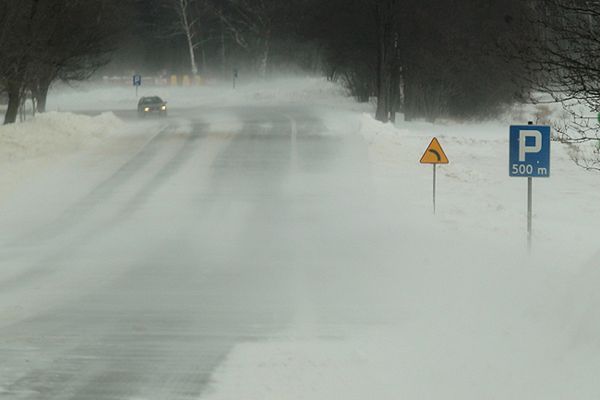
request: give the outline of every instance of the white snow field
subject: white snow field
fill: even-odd
[[[64,113],[51,112],[44,114],[40,114],[34,119],[30,119],[22,123],[0,127],[0,168],[2,172],[0,176],[0,193],[3,200],[6,196],[6,192],[19,185],[27,182],[28,178],[61,159],[78,153],[83,147],[96,145],[100,143],[110,134],[116,132],[123,127],[123,122],[117,118],[111,113],[107,113],[94,117]]]
[[[314,77],[248,83],[234,91],[227,85],[155,91],[169,101],[169,118],[136,119],[133,89],[81,88],[52,93],[49,107],[100,116],[52,113],[30,122],[0,130],[0,143],[12,143],[0,155],[2,188],[10,186],[0,204],[0,397],[10,399],[206,399],[210,400],[353,399],[600,399],[600,290],[600,242],[597,237],[600,218],[600,174],[581,170],[570,160],[567,147],[553,142],[551,178],[534,180],[534,236],[531,254],[526,247],[526,179],[508,177],[508,125],[528,122],[506,116],[499,122],[461,124],[448,122],[380,124],[371,117],[371,106],[355,104],[335,85]],[[431,213],[432,170],[418,161],[433,136],[438,137],[451,163],[438,168],[438,214]]]

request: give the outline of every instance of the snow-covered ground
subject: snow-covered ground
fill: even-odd
[[[362,399],[366,398],[389,399],[594,399],[600,397],[600,386],[594,376],[600,365],[600,295],[597,288],[600,283],[600,242],[597,235],[600,218],[600,175],[585,171],[572,164],[565,146],[553,143],[551,178],[534,181],[534,246],[531,256],[526,252],[526,180],[508,177],[508,125],[504,123],[458,124],[399,123],[395,126],[378,123],[367,113],[341,123],[338,112],[328,115],[330,129],[361,133],[367,143],[379,205],[389,213],[389,221],[380,228],[387,235],[398,238],[398,246],[409,251],[389,255],[398,268],[372,264],[372,276],[366,276],[364,283],[388,279],[392,282],[379,283],[382,293],[397,285],[397,293],[384,299],[396,305],[368,304],[376,314],[381,307],[391,310],[381,325],[329,327],[306,332],[306,320],[267,343],[248,343],[237,348],[214,375],[214,388],[206,399]],[[452,163],[438,168],[438,214],[431,216],[431,166],[419,165],[418,160],[434,135],[439,138]],[[365,236],[363,246],[371,246],[382,238]]]
[[[310,78],[276,79],[268,81],[260,80],[247,82],[241,81],[234,90],[232,86],[218,82],[199,87],[141,86],[138,92],[138,96],[159,96],[166,100],[170,108],[188,108],[212,106],[247,106],[289,103],[323,105],[332,106],[340,101],[348,107],[354,102],[342,96],[346,91],[335,84],[322,79]],[[128,110],[135,109],[137,102],[136,92],[134,87],[88,85],[84,83],[74,87],[62,86],[54,88],[48,100],[48,109],[57,111],[64,110]]]
[[[210,400],[329,399],[599,399],[600,391],[596,373],[600,367],[600,244],[597,238],[600,218],[600,175],[575,167],[565,146],[553,142],[551,178],[534,180],[534,240],[531,255],[526,249],[526,179],[508,178],[508,124],[523,123],[535,116],[523,115],[513,122],[508,115],[498,122],[457,124],[450,122],[435,124],[421,122],[382,124],[372,119],[370,107],[353,103],[336,85],[314,78],[242,84],[237,90],[218,85],[196,88],[143,89],[140,95],[157,93],[168,100],[171,108],[219,107],[219,111],[205,117],[217,133],[240,129],[225,110],[256,105],[302,105],[310,108],[323,123],[321,134],[348,139],[337,165],[347,168],[340,180],[356,172],[356,184],[366,185],[349,193],[360,198],[327,198],[352,182],[342,181],[339,187],[322,187],[334,173],[324,177],[310,165],[298,165],[289,175],[291,181],[282,183],[291,200],[289,213],[273,221],[304,221],[286,232],[296,253],[273,255],[294,262],[296,314],[286,328],[273,334],[269,340],[247,340],[236,344],[214,373],[202,397]],[[119,121],[111,113],[93,117],[53,112],[28,123],[0,129],[0,142],[7,151],[0,151],[0,166],[9,165],[0,178],[14,186],[24,179],[16,173],[32,163],[39,171],[64,157],[100,146],[111,150],[111,134],[143,128],[137,123]],[[87,88],[56,90],[50,97],[50,110],[130,110],[136,107],[134,88]],[[438,168],[438,213],[431,213],[431,167],[418,164],[421,156],[432,137],[438,137],[451,163]],[[344,204],[366,200],[371,202],[353,216],[345,215]],[[298,151],[295,136],[296,122],[292,115],[292,151]],[[247,244],[248,255],[257,253],[252,244]],[[304,154],[306,164],[312,154]]]
[[[33,176],[46,169],[64,161],[64,159],[78,154],[85,150],[101,145],[108,137],[123,131],[125,124],[111,113],[105,113],[95,117],[69,113],[47,112],[24,122],[0,127],[0,193],[0,198],[4,199],[13,189],[29,182]]]
[[[267,343],[251,342],[238,346],[214,375],[214,384],[205,399],[362,399],[366,398],[389,399],[519,399],[594,399],[600,397],[600,386],[594,376],[600,365],[600,293],[600,242],[597,235],[600,218],[600,174],[582,170],[571,162],[568,146],[552,143],[552,178],[534,180],[534,241],[531,255],[526,251],[526,179],[508,177],[508,128],[510,123],[521,124],[536,117],[534,109],[513,122],[508,114],[500,122],[431,124],[425,122],[381,124],[340,98],[322,109],[328,130],[334,134],[361,134],[368,146],[377,206],[388,214],[388,221],[378,221],[381,237],[365,234],[363,246],[368,248],[395,237],[402,252],[389,254],[389,264],[383,265],[373,259],[372,274],[362,278],[365,286],[379,286],[383,299],[373,295],[373,303],[363,305],[377,315],[383,308],[389,312],[381,324],[338,326],[313,320],[328,316],[301,318],[296,325]],[[419,159],[434,135],[440,140],[452,163],[438,168],[438,215],[431,215],[431,166],[419,165]]]

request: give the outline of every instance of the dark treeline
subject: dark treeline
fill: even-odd
[[[128,37],[111,68],[135,70],[146,73],[156,73],[164,70],[169,72],[218,76],[230,76],[233,69],[242,68],[248,73],[265,76],[274,70],[284,67],[291,69],[316,71],[320,57],[317,48],[299,35],[305,20],[305,4],[299,1],[261,0],[147,0],[136,2],[137,18],[132,22],[134,33]]]
[[[45,109],[46,99],[50,85],[59,78],[65,81],[86,79],[99,67],[109,61],[109,54],[115,48],[124,26],[121,19],[125,14],[126,7],[117,0],[0,0],[0,88],[7,94],[8,106],[5,116],[5,123],[11,123],[15,121],[27,95],[31,94],[36,109],[42,113]]]
[[[521,38],[527,26],[524,22],[530,10],[524,0],[499,0],[495,1],[467,0],[448,0],[444,1],[426,0],[334,0],[327,3],[329,8],[319,25],[324,27],[315,39],[324,45],[329,77],[343,80],[355,96],[361,101],[375,95],[378,99],[377,118],[383,121],[394,119],[396,111],[403,111],[407,119],[447,117],[466,118],[475,116],[486,117],[493,115],[501,107],[522,97],[528,89],[525,80],[519,79],[524,69],[507,52],[507,44]]]
[[[459,119],[492,117],[506,106],[525,99],[535,90],[551,91],[554,95],[572,90],[586,100],[600,85],[600,80],[592,66],[596,65],[598,2],[568,0],[191,0],[0,0],[0,88],[8,95],[9,103],[6,121],[13,122],[24,99],[29,93],[43,112],[48,86],[54,81],[85,79],[102,66],[104,73],[184,74],[230,78],[234,69],[245,75],[267,76],[281,70],[305,71],[322,74],[345,85],[358,101],[377,101],[376,117],[382,121],[394,120],[400,111],[406,119],[454,118]],[[590,101],[597,103],[598,95]]]
[[[139,24],[138,40],[131,43],[127,54],[139,52],[140,45],[147,50],[142,63],[149,69],[215,75],[224,75],[241,66],[247,71],[263,76],[282,68],[297,68],[325,74],[331,79],[341,81],[359,101],[378,100],[377,117],[381,121],[394,120],[397,111],[404,112],[405,117],[434,119],[440,117],[466,118],[492,116],[504,106],[524,97],[529,88],[526,80],[520,78],[523,68],[506,51],[507,45],[523,37],[528,25],[524,23],[531,12],[531,4],[522,0],[498,0],[492,2],[477,0],[301,0],[149,0],[139,4]]]

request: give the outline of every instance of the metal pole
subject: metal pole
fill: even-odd
[[[528,244],[528,250],[531,250],[532,246],[532,181],[533,181],[532,177],[528,177],[528,188],[527,211],[527,224],[528,240],[527,238]]]
[[[433,210],[434,216],[436,213],[436,164],[433,164]]]
[[[138,96],[138,87],[140,86],[136,85],[135,88],[136,86],[136,99]]]
[[[528,177],[527,202],[527,239],[528,251],[531,251],[532,247],[532,184],[533,180],[532,177]],[[533,121],[528,121],[528,125],[533,125]]]

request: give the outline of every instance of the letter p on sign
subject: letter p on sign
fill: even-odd
[[[519,135],[519,162],[526,162],[526,153],[539,153],[542,149],[542,134],[538,131],[534,131],[520,130]],[[533,146],[528,146],[527,138],[533,138]]]
[[[510,156],[509,159],[509,175],[512,177],[550,177],[550,154],[551,130],[549,126],[541,126],[526,125],[522,126],[510,126],[509,147]]]

